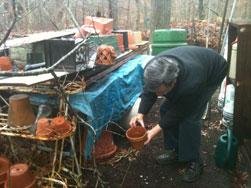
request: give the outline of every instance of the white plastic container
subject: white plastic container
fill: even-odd
[[[218,104],[217,105],[219,110],[222,111],[222,110],[224,106],[225,91],[226,89],[226,77],[222,82],[221,84],[220,91],[218,98]]]
[[[237,43],[234,43],[232,46],[231,56],[230,67],[229,72],[229,76],[231,79],[235,79],[236,77],[236,66],[237,50]]]
[[[232,84],[228,84],[230,85],[227,85],[226,89],[226,93],[225,104],[223,110],[223,117],[222,122],[223,120],[223,125],[228,126],[232,126],[233,124],[234,107],[234,103],[235,89],[233,85]]]

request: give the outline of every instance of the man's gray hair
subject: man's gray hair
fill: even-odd
[[[173,58],[169,58],[164,56],[162,56],[155,59],[154,59],[147,64],[144,71],[144,77],[145,85],[148,90],[153,92],[162,84],[168,84],[175,80],[178,76],[179,70],[178,64]]]

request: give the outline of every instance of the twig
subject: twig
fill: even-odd
[[[52,178],[49,178],[43,177],[41,178],[37,178],[39,179],[49,181],[60,184],[65,188],[67,188],[67,185],[62,181]]]
[[[85,38],[85,36],[83,36],[79,25],[74,16],[68,5],[66,5],[64,4],[65,7],[70,16],[70,17],[74,24],[77,28],[82,38]]]
[[[4,103],[8,106],[9,106],[8,102],[1,96],[3,95],[0,95],[0,97]]]
[[[0,42],[0,46],[4,43],[5,43],[9,36],[11,32],[14,27],[15,24],[17,20],[16,8],[16,4],[15,0],[12,0],[12,8],[14,16],[14,17],[11,24],[2,40]]]
[[[122,182],[121,183],[121,187],[123,187],[123,185],[129,170],[131,166],[131,161],[129,161],[129,164],[124,176]]]

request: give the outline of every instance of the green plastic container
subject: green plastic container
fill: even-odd
[[[98,46],[102,44],[104,44],[108,45],[113,46],[117,54],[121,53],[120,52],[117,41],[117,39],[116,35],[105,35],[97,36],[99,35],[94,35],[89,37],[88,42],[90,45],[94,45]]]
[[[155,30],[152,36],[152,43],[158,43],[175,42],[186,42],[187,38],[187,31],[184,29],[157,29],[159,30]]]
[[[175,43],[163,43],[153,44],[151,45],[152,53],[150,54],[155,55],[156,55],[164,51],[177,47],[181,46],[185,46],[188,44],[184,42],[182,43],[177,42]]]

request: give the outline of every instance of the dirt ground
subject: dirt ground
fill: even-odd
[[[119,150],[114,157],[106,161],[97,164],[98,173],[94,174],[92,172],[84,171],[84,180],[88,188],[89,187],[123,187],[127,188],[138,187],[159,187],[198,188],[225,188],[236,187],[234,188],[249,187],[245,184],[248,176],[244,170],[245,177],[243,181],[239,181],[239,179],[225,171],[217,168],[214,163],[214,151],[219,135],[223,134],[225,129],[223,125],[220,124],[221,116],[219,112],[216,108],[217,98],[218,95],[215,95],[212,101],[210,119],[203,122],[202,141],[202,146],[201,153],[205,166],[203,174],[197,182],[193,183],[185,183],[181,181],[180,176],[184,171],[184,164],[178,164],[166,166],[158,165],[155,160],[155,157],[159,155],[163,150],[163,144],[162,135],[160,135],[153,140],[150,144],[146,146],[140,151],[135,153],[130,149],[130,145],[126,139],[122,137],[116,136],[114,138],[115,143],[119,146]],[[158,122],[159,114],[158,115],[159,102],[157,102],[148,115],[146,119],[146,123],[149,127],[153,126]]]
[[[60,178],[67,182],[68,187],[112,187],[134,188],[145,187],[150,187],[191,188],[247,188],[251,186],[250,182],[250,174],[247,174],[246,163],[238,165],[238,175],[232,175],[216,167],[214,163],[214,152],[217,140],[221,134],[225,132],[224,126],[220,124],[221,115],[216,108],[217,98],[217,93],[212,101],[211,114],[210,119],[204,122],[202,134],[202,147],[201,152],[205,165],[203,176],[197,182],[188,184],[181,181],[180,176],[184,171],[184,164],[178,164],[166,166],[158,165],[155,161],[156,156],[162,153],[163,149],[163,144],[162,135],[157,136],[151,143],[139,151],[132,150],[122,131],[122,136],[114,135],[114,143],[118,146],[118,150],[113,157],[105,161],[98,162],[90,161],[82,163],[83,182],[84,186],[76,186],[71,176],[67,176],[68,180],[66,181],[65,177],[60,174]],[[50,172],[51,166],[53,160],[52,156],[52,152],[45,152],[38,149],[37,142],[20,138],[8,140],[6,137],[0,136],[0,155],[5,155],[13,162],[24,162],[28,163],[36,174],[41,177],[45,176]],[[158,123],[159,116],[158,112],[160,100],[154,106],[146,118],[146,125],[150,128]],[[63,161],[63,166],[71,169],[72,162],[68,157],[64,157],[67,159]],[[13,144],[13,148],[10,147],[10,140]],[[51,186],[41,186],[41,183],[39,187],[49,187]],[[55,187],[63,187],[61,186],[52,186]],[[247,180],[249,183],[247,186]]]

